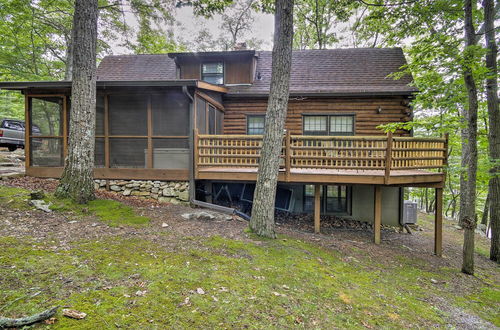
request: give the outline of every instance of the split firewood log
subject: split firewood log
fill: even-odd
[[[57,312],[58,306],[49,309],[44,311],[40,313],[25,317],[16,319],[12,318],[6,318],[0,317],[0,329],[9,328],[15,328],[33,324],[47,319],[51,317]]]

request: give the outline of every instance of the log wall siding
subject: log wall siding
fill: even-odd
[[[385,133],[375,127],[380,125],[395,122],[405,122],[410,120],[410,110],[404,98],[381,98],[359,99],[336,99],[332,98],[326,99],[315,99],[307,98],[302,100],[297,100],[291,99],[289,103],[286,124],[286,128],[291,134],[297,135],[303,134],[302,128],[303,124],[303,115],[312,114],[348,114],[355,115],[355,135],[377,135]],[[224,101],[225,110],[224,125],[224,134],[246,134],[246,121],[247,115],[264,115],[267,107],[267,100],[263,99],[228,99]],[[408,131],[398,130],[394,135],[409,136]],[[376,112],[380,106],[382,110],[380,114]]]

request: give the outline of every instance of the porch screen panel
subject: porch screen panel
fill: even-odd
[[[105,145],[104,138],[96,138],[95,143],[95,150],[94,155],[95,167],[97,168],[101,168],[105,166]]]
[[[105,103],[104,99],[104,95],[98,95],[96,101],[96,125],[95,134],[98,135],[104,135],[104,103]]]
[[[59,167],[63,166],[63,155],[62,138],[43,138],[31,137],[30,140],[31,166],[52,167]]]
[[[31,125],[31,135],[56,136],[62,136],[62,117],[63,113],[62,108],[63,99],[60,97],[46,97],[42,98],[31,98],[31,107],[30,111]]]
[[[50,96],[46,97],[29,97],[30,137],[29,141],[30,145],[30,166],[55,167],[63,166],[63,97],[59,96]]]
[[[145,168],[147,155],[147,138],[116,138],[110,137],[110,167],[115,168]]]
[[[148,132],[147,125],[147,112],[148,96],[140,94],[130,95],[121,94],[119,95],[109,95],[109,127],[110,135],[139,136],[147,136]]]
[[[196,126],[198,130],[199,134],[205,134],[207,133],[206,124],[206,102],[200,98],[197,98],[196,120]]]
[[[180,91],[173,91],[160,95],[152,95],[152,103],[153,135],[170,136],[189,136],[189,107],[186,96]]]

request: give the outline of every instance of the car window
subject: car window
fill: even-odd
[[[6,120],[5,122],[4,120],[3,127],[5,128],[19,131],[23,131],[24,129],[23,125],[21,122],[15,121]]]

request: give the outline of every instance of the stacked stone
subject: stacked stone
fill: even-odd
[[[189,183],[185,181],[152,181],[130,180],[109,180],[109,190],[127,196],[135,196],[154,199],[160,202],[166,202],[174,204],[178,204],[187,203],[189,200]],[[95,180],[95,189],[106,189],[106,180]]]

